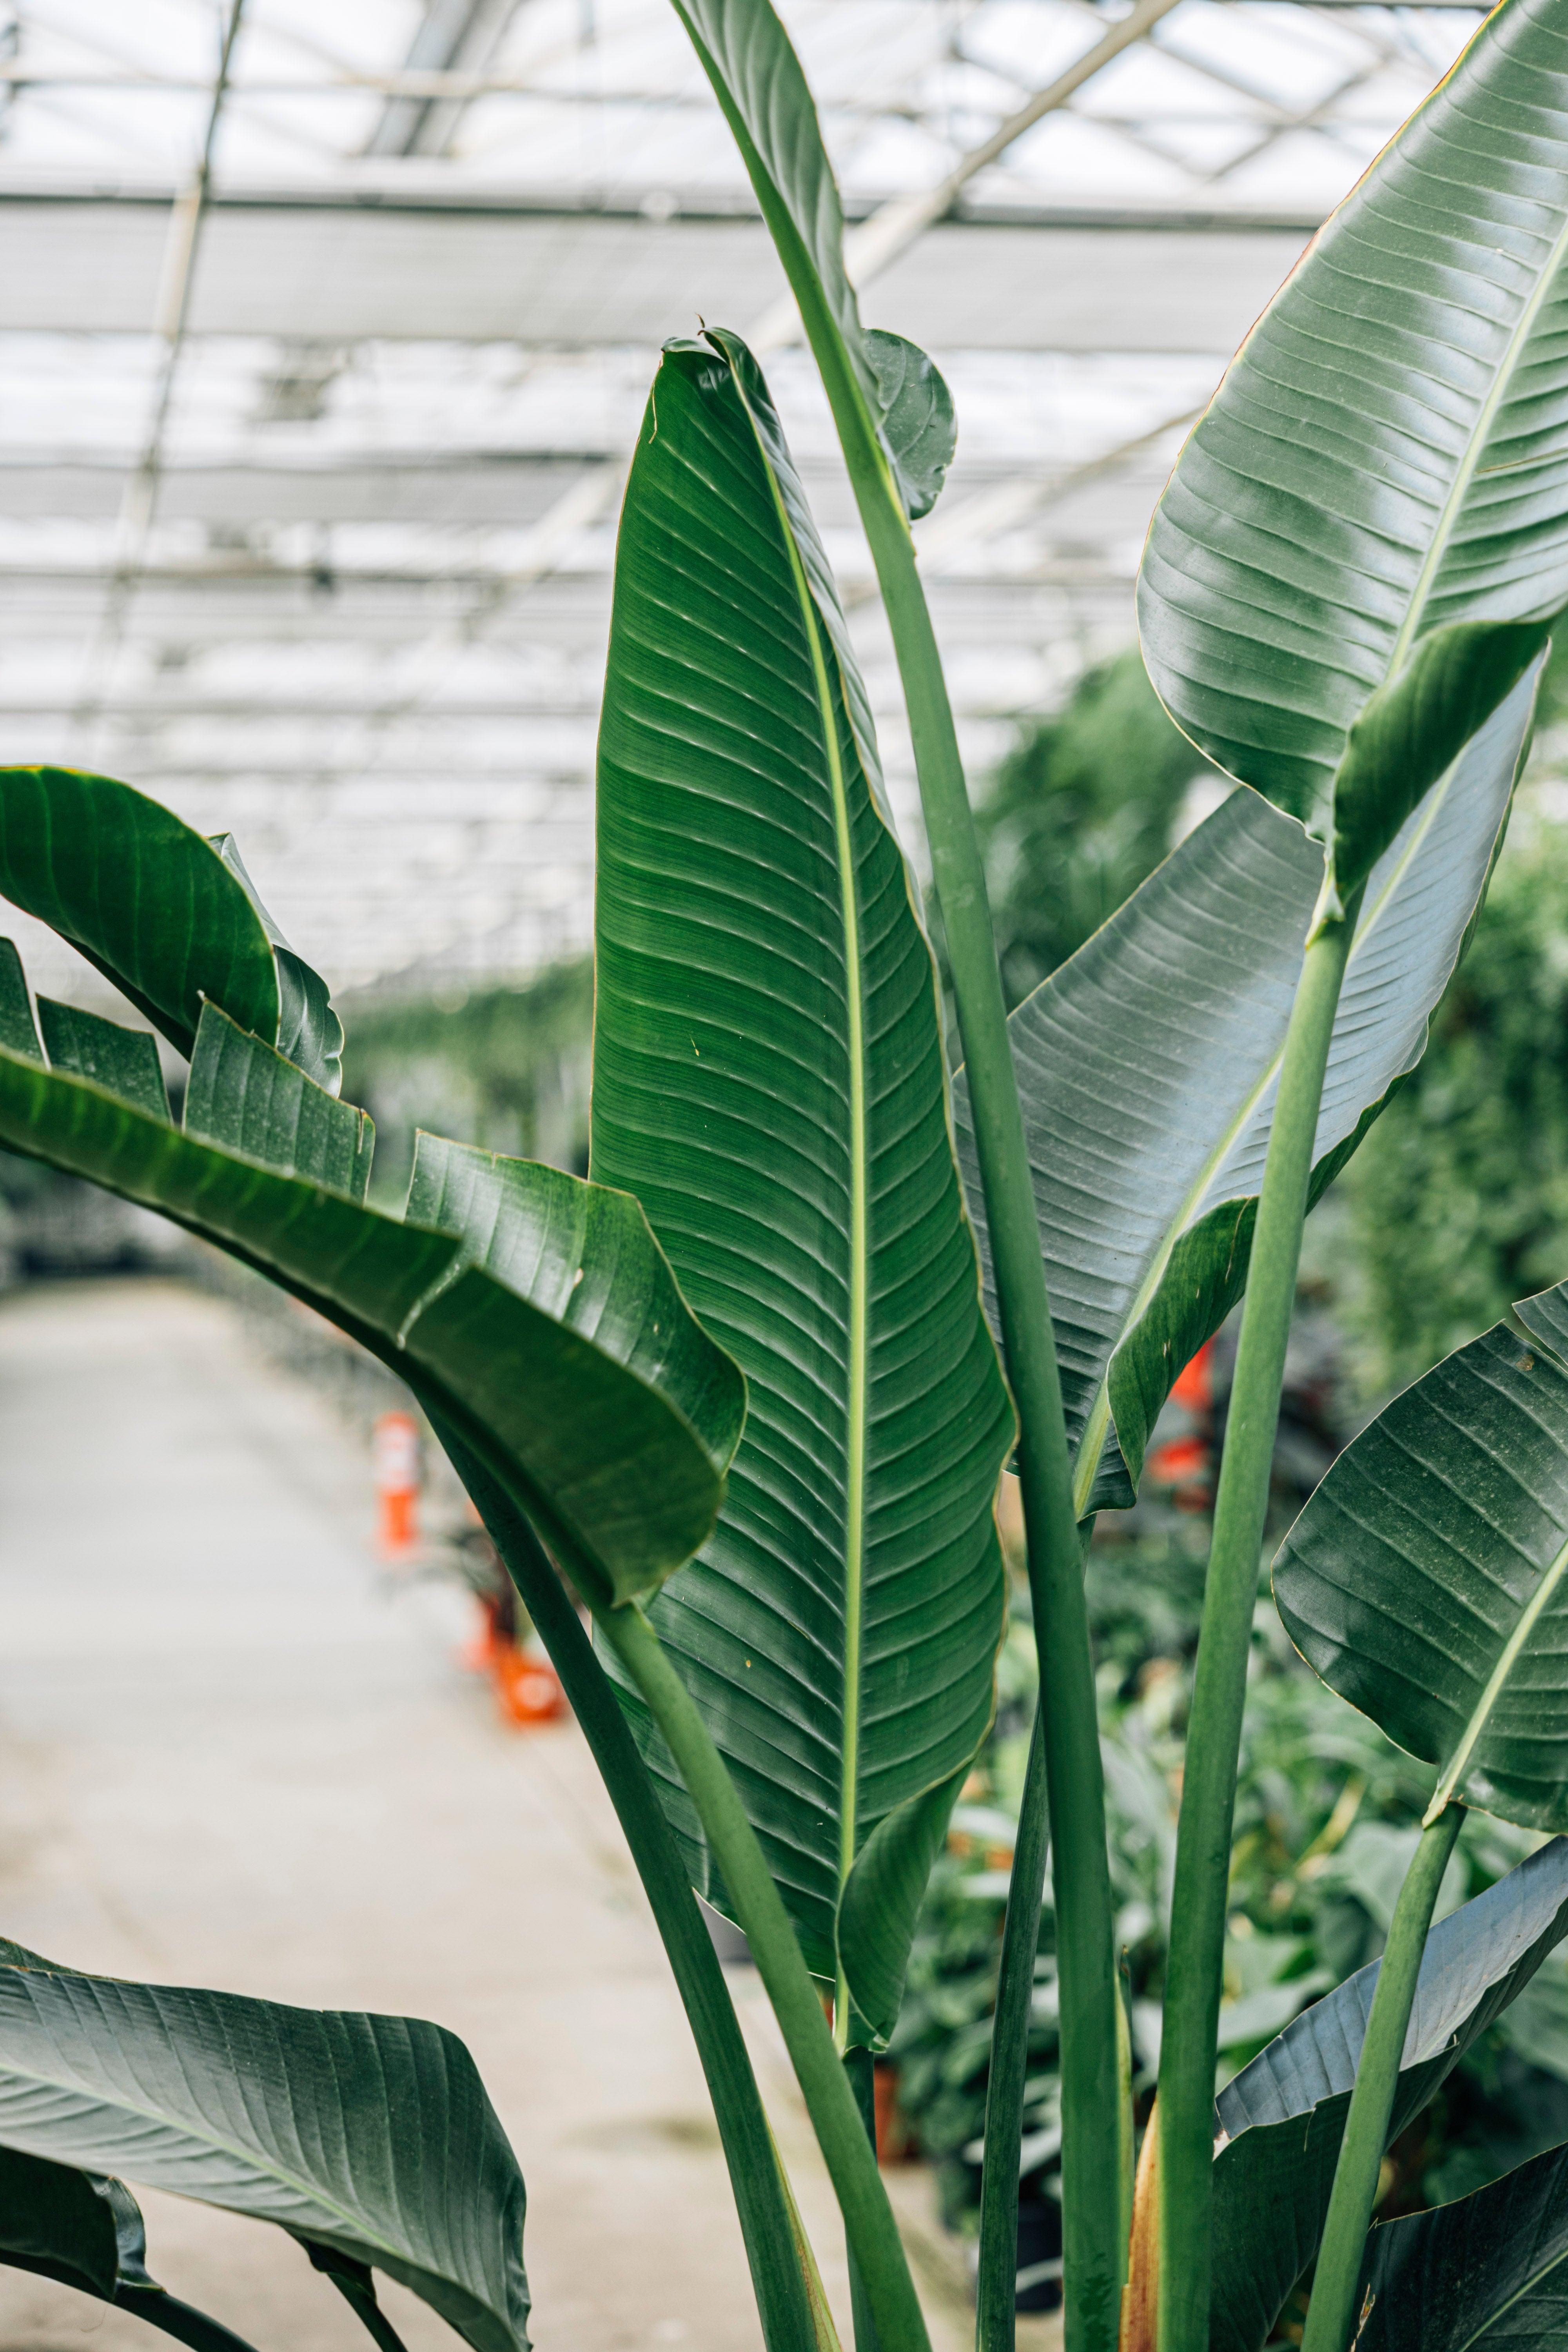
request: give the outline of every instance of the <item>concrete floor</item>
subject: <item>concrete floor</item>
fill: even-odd
[[[310,1390],[247,1353],[234,1308],[172,1283],[142,1281],[38,1287],[0,1301],[0,1931],[56,1958],[111,1974],[216,1986],[303,2004],[396,2011],[439,2019],[470,2046],[518,2154],[530,2192],[526,2252],[541,2352],[754,2352],[760,2341],[724,2168],[685,2021],[608,1803],[574,1727],[510,1733],[495,1719],[487,1688],[454,1665],[469,1606],[444,1586],[395,1587],[373,1559],[366,1452]],[[290,2241],[265,2226],[151,2193],[145,2197],[153,2273],[269,2352],[362,2352],[368,2338]],[[753,1975],[731,1977],[829,2294],[847,2325],[841,2246],[831,2200]],[[0,2345],[5,2352],[152,2352],[152,2331],[65,2289],[0,2269]],[[931,2222],[930,2186],[916,2167],[889,2176],[931,2312],[934,2352],[962,2352],[973,2329],[953,2248]],[[405,2293],[386,2285],[383,2300],[413,2352],[458,2340]],[[1020,2343],[1054,2344],[1054,2323],[1023,2324]]]

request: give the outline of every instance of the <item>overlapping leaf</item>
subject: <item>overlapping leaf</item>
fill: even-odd
[[[1258,2352],[1288,2293],[1317,2253],[1378,1971],[1374,1961],[1302,2014],[1222,2091],[1217,2101],[1210,2352]],[[1455,2063],[1504,2010],[1568,1931],[1568,1839],[1558,1838],[1434,1927],[1426,1942],[1388,2131],[1391,2142],[1432,2097]]]
[[[479,2352],[526,2352],[529,2298],[521,2255],[525,2190],[512,2154],[464,2045],[440,2027],[417,2020],[295,2009],[226,1994],[79,1976],[33,1960],[0,1966],[0,2147],[97,2173],[112,2173],[276,2223],[295,2237],[383,2271],[427,2302]],[[84,2259],[94,2271],[122,2268],[118,2238],[89,2242]]]
[[[1010,1024],[1051,1297],[1079,1511],[1131,1502],[1149,1432],[1174,1378],[1242,1293],[1280,1061],[1306,935],[1324,876],[1322,849],[1295,822],[1244,789],[1233,794],[1079,951],[1015,1011]],[[1534,672],[1523,678],[1411,816],[1370,877],[1336,1020],[1315,1148],[1315,1197],[1425,1047],[1428,1021],[1460,954],[1501,835],[1531,723]],[[984,1237],[984,1209],[962,1074],[953,1103],[971,1213]]]
[[[839,194],[805,74],[770,0],[673,0],[735,137],[824,375],[842,433],[855,412],[879,445],[906,515],[916,520],[933,507],[953,453],[957,427],[950,394],[929,357],[899,337],[864,331],[843,259],[843,218]]]
[[[110,779],[57,768],[0,769],[0,895],[50,926],[96,966],[184,1055],[192,1053],[204,999],[222,1006],[245,1028],[272,1043],[278,1033],[279,989],[271,945],[243,885],[207,843],[162,805]]]
[[[1555,0],[1505,0],[1467,53],[1335,213],[1241,348],[1184,452],[1154,516],[1139,584],[1140,629],[1152,678],[1180,725],[1219,764],[1303,814],[1321,798],[1345,751],[1348,730],[1374,691],[1399,675],[1419,638],[1456,625],[1545,619],[1568,602],[1568,66]]]
[[[1356,2305],[1367,2312],[1356,2337],[1356,2352],[1558,2352],[1568,2337],[1568,2146],[1553,2148],[1464,2199],[1374,2228],[1369,2239],[1366,2268]]]
[[[917,1905],[954,1781],[987,1727],[1004,1593],[992,1503],[1013,1420],[980,1304],[977,1265],[948,1134],[935,973],[906,867],[883,813],[869,719],[827,571],[761,379],[742,345],[721,337],[666,351],[629,481],[620,542],[600,762],[594,1174],[637,1193],[696,1312],[746,1370],[751,1410],[717,1536],[651,1612],[733,1773],[815,1969],[831,1976],[838,1957],[872,2032],[891,2028]],[[702,1893],[726,1906],[694,1816],[650,1726],[632,1709]],[[859,1855],[876,1874],[876,1900],[839,1899]]]
[[[1568,1829],[1568,1371],[1559,1355],[1566,1312],[1561,1290],[1515,1308],[1532,1336],[1524,1339],[1501,1323],[1445,1360],[1389,1405],[1336,1461],[1290,1531],[1275,1564],[1275,1594],[1289,1635],[1318,1673],[1409,1751],[1440,1767],[1437,1803],[1451,1794],[1532,1828]]]
[[[490,1162],[490,1193],[420,1195],[439,1227],[383,1216],[362,1202],[370,1159],[369,1123],[210,1004],[202,1011],[183,1130],[93,1079],[49,1069],[22,1045],[0,1045],[0,1142],[104,1185],[217,1243],[307,1300],[392,1363],[480,1449],[604,1599],[618,1601],[654,1586],[689,1557],[712,1528],[745,1408],[742,1379],[685,1308],[640,1210],[627,1199],[586,1202],[595,1190],[551,1168]]]

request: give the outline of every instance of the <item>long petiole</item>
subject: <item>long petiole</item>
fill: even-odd
[[[737,1791],[691,1696],[670,1664],[641,1608],[635,1602],[617,1609],[595,1608],[595,1622],[659,1726],[700,1817],[774,2012],[838,2200],[850,2249],[880,2342],[901,2352],[930,2352],[929,2338],[889,2203],[854,2094],[781,1898]]]
[[[1462,1822],[1464,1806],[1453,1801],[1424,1831],[1396,1904],[1379,1971],[1340,2153],[1309,2305],[1302,2352],[1345,2352],[1354,2315],[1354,2297],[1397,2085],[1409,2018],[1435,1904]]]
[[[1020,1424],[1018,1464],[1040,1681],[1058,1937],[1063,2157],[1065,2352],[1114,2352],[1125,2252],[1121,2224],[1114,1951],[1099,1727],[1082,1565],[1048,1292],[984,869],[941,661],[907,524],[876,445],[867,446],[845,392],[824,363],[824,375],[878,573],[903,686],[967,1076],[1005,1363]],[[1015,2338],[1011,2320],[992,2304],[988,2352],[1007,2352]]]
[[[1159,2352],[1205,2352],[1209,2339],[1214,2085],[1235,1792],[1247,1665],[1281,1389],[1323,1082],[1337,1005],[1360,903],[1359,890],[1341,915],[1320,921],[1310,940],[1289,1023],[1254,1235],[1230,1410],[1220,1475],[1189,1723],[1178,1834],[1158,2091],[1160,2210]]]
[[[821,2338],[811,2308],[816,2272],[773,2142],[754,2075],[727,1985],[663,1811],[612,1685],[577,1615],[528,1521],[503,1488],[449,1425],[432,1417],[438,1437],[470,1495],[546,1647],[614,1804],[666,1949],[708,2084],[733,2189],[767,2352],[818,2352]]]
[[[1047,1847],[1043,1706],[1036,1704],[1008,1892],[987,2088],[981,2194],[976,2324],[976,2352],[1010,2352],[1015,2342],[1019,2171],[1029,2021]]]

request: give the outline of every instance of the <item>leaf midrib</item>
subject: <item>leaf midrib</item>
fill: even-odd
[[[1415,639],[1436,577],[1449,548],[1493,425],[1509,394],[1538,317],[1550,294],[1568,250],[1568,218],[1567,215],[1509,341],[1506,354],[1477,416],[1449,491],[1444,502],[1403,622],[1391,651],[1386,675],[1394,677]]]
[[[1541,1578],[1508,1638],[1450,1759],[1441,1776],[1422,1823],[1427,1827],[1447,1807],[1508,1684],[1534,1627],[1568,1572],[1568,1542],[1566,1538]]]
[[[750,410],[742,398],[784,542],[809,650],[832,796],[844,944],[850,1127],[850,1248],[846,1442],[844,1655],[837,1869],[840,1892],[850,1875],[856,1853],[860,1718],[868,1391],[868,1194],[867,1087],[858,908],[846,782],[820,621],[784,501]],[[848,1987],[839,1966],[835,2023],[840,2037],[848,2030]]]
[[[1095,1481],[1110,1421],[1109,1382],[1115,1357],[1152,1304],[1177,1244],[1217,1172],[1251,1120],[1283,1062],[1283,1040],[1246,1100],[1218,1139],[1166,1226],[1163,1240],[1107,1353],[1075,1462],[1073,1506],[1076,1519],[1083,1518]],[[1364,911],[1347,961],[1345,996],[1351,974],[1435,821],[1451,788],[1452,762],[1447,777],[1427,794],[1427,806],[1401,858],[1390,873],[1375,904]]]

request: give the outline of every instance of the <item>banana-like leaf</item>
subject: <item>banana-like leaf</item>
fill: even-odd
[[[1289,1016],[1307,933],[1324,878],[1323,850],[1296,822],[1243,788],[1198,827],[1101,929],[1012,1014],[1010,1025],[1047,1271],[1079,1514],[1132,1501],[1149,1432],[1174,1379],[1242,1293]],[[1426,1046],[1427,1026],[1479,909],[1530,731],[1537,672],[1530,673],[1405,822],[1369,879],[1337,1014],[1314,1152],[1315,1199]],[[984,1240],[984,1214],[963,1074],[954,1085],[955,1120],[972,1216]]]
[[[842,205],[807,81],[771,0],[673,0],[735,137],[837,414],[847,398],[879,444],[907,516],[918,520],[934,506],[952,458],[957,431],[951,395],[929,357],[899,337],[864,331],[844,264]]]
[[[1356,2335],[1356,2352],[1559,2352],[1568,2338],[1568,2145],[1549,2150],[1467,2198],[1373,2229],[1357,2308],[1367,2314]]]
[[[1216,2105],[1211,2352],[1258,2352],[1289,2292],[1317,2253],[1380,1963],[1373,1962],[1304,2012],[1220,2093]],[[1558,1838],[1433,1928],[1426,1942],[1388,2131],[1390,2143],[1430,2099],[1457,2062],[1505,2009],[1568,1931],[1568,1840]]]
[[[525,2192],[513,2156],[463,2043],[426,2021],[292,2008],[202,1990],[147,1986],[70,1973],[37,1961],[0,1966],[0,2147],[61,2165],[130,2175],[140,2182],[276,2223],[293,2236],[378,2268],[428,2303],[479,2352],[526,2352],[529,2298],[521,2255]]]
[[[1139,624],[1151,677],[1182,728],[1218,764],[1303,814],[1321,800],[1340,766],[1351,726],[1375,690],[1398,676],[1419,638],[1458,623],[1544,620],[1568,602],[1568,445],[1560,427],[1568,388],[1568,79],[1554,0],[1503,0],[1461,59],[1340,206],[1252,331],[1185,447],[1153,518],[1139,583]]]
[[[242,886],[273,947],[279,998],[277,1047],[331,1095],[339,1095],[342,1085],[342,1025],[331,1004],[326,982],[294,952],[262,900],[242,860],[233,835],[210,836],[210,844]]]
[[[161,805],[112,779],[53,768],[0,769],[0,894],[51,927],[97,967],[185,1055],[192,1052],[204,999],[222,1006],[246,1029],[272,1041],[279,1032],[279,986],[271,946],[244,887],[208,843]]]
[[[717,1535],[650,1613],[726,1758],[816,1971],[842,1966],[874,2037],[891,2030],[920,1894],[953,1785],[988,1725],[1005,1591],[992,1507],[1013,1417],[981,1307],[977,1264],[948,1133],[936,978],[911,880],[886,816],[866,702],[821,550],[759,373],[742,344],[725,336],[666,350],[628,484],[619,546],[599,769],[594,1175],[637,1193],[697,1314],[745,1370],[751,1409]],[[644,1713],[627,1693],[632,1717],[705,1897],[728,1907],[693,1812]],[[879,1899],[853,1899],[860,1867],[875,1870]]]
[[[443,1203],[440,1231],[379,1214],[355,1197],[369,1165],[362,1114],[325,1095],[274,1051],[205,1005],[193,1067],[188,1118],[202,1133],[182,1131],[91,1082],[0,1048],[0,1141],[153,1209],[239,1256],[322,1312],[404,1373],[508,1479],[603,1600],[619,1601],[653,1588],[693,1552],[712,1529],[745,1407],[742,1376],[685,1308],[640,1210],[630,1200],[578,1207],[577,1250],[563,1245],[563,1202],[595,1190],[553,1170],[510,1162],[503,1202],[490,1208],[474,1249],[457,1235],[462,1221]]]
[[[1337,1459],[1293,1526],[1275,1561],[1275,1594],[1288,1633],[1317,1673],[1409,1751],[1441,1768],[1434,1810],[1454,1796],[1531,1828],[1568,1830],[1568,1369],[1559,1355],[1566,1310],[1561,1289],[1515,1307],[1531,1339],[1501,1323],[1446,1360],[1391,1403]]]

